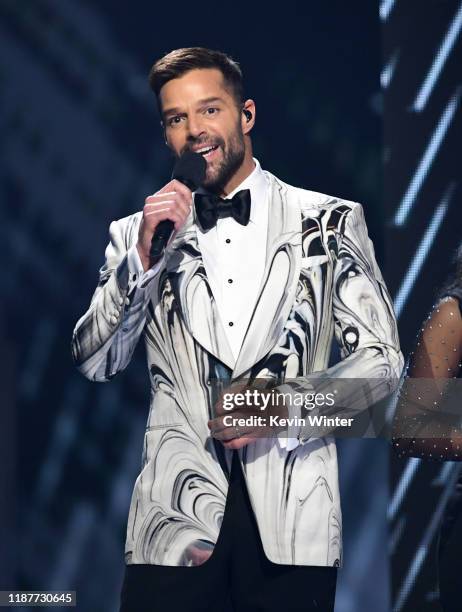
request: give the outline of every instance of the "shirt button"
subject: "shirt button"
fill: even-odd
[[[225,241],[228,245],[231,241],[228,237]]]
[[[229,322],[228,324],[231,328],[234,324],[233,322]]]
[[[233,283],[233,279],[228,279],[228,283],[231,283],[229,284]]]

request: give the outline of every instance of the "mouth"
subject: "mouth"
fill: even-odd
[[[198,149],[195,149],[194,152],[195,152],[202,155],[207,160],[213,157],[214,153],[218,148],[219,145],[215,145],[211,146],[205,146]]]

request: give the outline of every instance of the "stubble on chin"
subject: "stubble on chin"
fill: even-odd
[[[224,162],[223,161],[215,167],[208,166],[206,170],[206,174],[205,179],[203,183],[204,188],[211,192],[220,191],[222,179]]]
[[[227,152],[223,148],[223,158],[217,167],[210,175],[207,167],[206,178],[203,184],[204,188],[213,193],[221,193],[226,185],[237,171],[243,162],[245,157],[245,150],[243,141],[238,143],[239,147],[231,147]]]

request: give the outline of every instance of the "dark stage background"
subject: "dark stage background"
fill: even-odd
[[[417,333],[449,271],[453,254],[462,237],[461,210],[461,156],[462,117],[460,113],[462,49],[462,2],[437,0],[417,2],[387,0],[381,3],[384,44],[384,67],[382,74],[385,104],[385,172],[384,176],[387,229],[387,280],[395,302],[403,351],[406,356],[413,347]],[[389,511],[392,572],[392,612],[439,612],[436,557],[438,525],[459,474],[461,464],[453,462],[439,464],[416,459],[400,460],[393,456],[391,462],[391,485]],[[460,542],[453,560],[454,567],[460,567]],[[462,599],[459,595],[456,609],[462,610]]]
[[[0,588],[77,590],[78,611],[116,612],[123,567],[123,549],[130,494],[139,469],[149,390],[142,347],[127,370],[108,385],[87,382],[72,368],[69,346],[73,325],[87,308],[103,258],[110,221],[140,209],[146,197],[169,179],[172,162],[161,137],[154,102],[145,78],[154,59],[178,46],[202,45],[224,50],[242,62],[248,93],[258,104],[253,148],[262,165],[289,183],[362,202],[379,260],[395,296],[430,219],[453,177],[435,183],[429,205],[419,204],[400,228],[391,222],[429,134],[454,92],[454,87],[433,96],[424,111],[413,114],[409,107],[457,5],[428,0],[430,42],[419,40],[418,52],[412,52],[419,15],[416,11],[400,26],[404,2],[286,2],[283,6],[221,5],[156,4],[145,2],[117,3],[106,0],[0,0],[1,216],[3,259],[8,262],[2,279],[1,356],[5,383],[2,390],[1,433],[2,482]],[[385,441],[341,441],[340,467],[344,520],[345,566],[339,574],[336,612],[386,612],[390,609],[387,528],[388,472],[389,450]],[[402,307],[401,330],[406,350],[430,301],[434,270],[425,264]],[[456,217],[447,217],[438,234],[440,259],[446,262],[458,231]],[[386,202],[382,203],[382,142],[383,90],[386,102]],[[381,26],[386,34],[385,67],[382,71]],[[455,208],[458,190],[450,187],[448,210]],[[385,267],[385,233],[389,239],[389,265]],[[400,468],[394,466],[393,487],[398,483]],[[431,15],[441,10],[445,17],[439,20]],[[411,68],[418,59],[419,72]]]

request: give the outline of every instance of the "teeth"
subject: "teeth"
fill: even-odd
[[[196,152],[201,154],[210,152],[210,151],[216,147],[213,146],[205,147],[201,149],[198,149]]]

